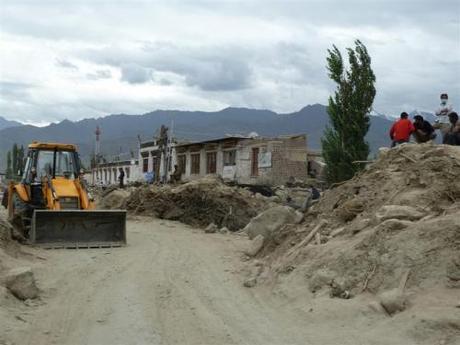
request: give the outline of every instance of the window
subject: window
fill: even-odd
[[[144,174],[146,172],[148,172],[148,158],[143,158],[143,170]]]
[[[223,152],[224,166],[232,166],[236,165],[236,150],[231,150],[229,151],[225,151]]]
[[[200,154],[198,153],[196,154],[192,154],[191,157],[191,174],[199,174],[200,172]]]
[[[251,171],[251,175],[254,176],[258,176],[258,164],[259,148],[252,148],[252,154]]]
[[[177,161],[178,169],[181,174],[183,174],[185,173],[186,165],[186,156],[182,154],[177,156]]]
[[[207,155],[207,166],[206,173],[209,174],[215,174],[216,172],[216,152],[208,152]]]
[[[77,177],[77,173],[74,158],[74,153],[67,151],[48,151],[43,150],[38,153],[37,167],[36,167],[38,176],[43,177],[48,175],[53,176],[53,166],[55,163],[55,168],[54,175],[68,178],[72,179]]]
[[[131,168],[127,167],[125,169],[126,174],[126,178],[129,179],[130,177],[130,169]]]

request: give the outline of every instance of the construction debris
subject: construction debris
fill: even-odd
[[[264,244],[264,237],[261,235],[257,235],[249,244],[247,248],[244,251],[245,254],[251,257],[255,256],[262,248]]]
[[[38,298],[39,291],[36,285],[34,275],[30,267],[20,267],[11,270],[6,274],[5,283],[6,287],[10,290],[13,295],[22,300]]]
[[[205,229],[205,233],[216,233],[218,229],[217,225],[213,223],[210,223]]]
[[[250,239],[252,239],[259,235],[261,235],[267,239],[271,238],[274,232],[278,230],[286,224],[296,224],[303,220],[303,214],[297,211],[290,207],[286,206],[276,206],[265,211],[261,213],[250,221],[244,229],[244,231],[248,233]]]
[[[321,199],[305,216],[304,222],[294,227],[280,227],[266,243],[264,252],[266,265],[270,267],[274,279],[281,274],[285,274],[287,267],[296,267],[295,273],[306,277],[311,291],[316,292],[327,287],[335,297],[341,289],[352,297],[365,291],[381,295],[384,308],[391,314],[402,309],[406,302],[405,295],[399,290],[398,294],[388,292],[397,287],[402,273],[411,267],[411,273],[407,281],[407,287],[427,288],[436,286],[449,287],[458,286],[460,266],[456,264],[460,246],[460,148],[452,146],[421,144],[417,145],[403,145],[390,150],[383,151],[377,160],[354,178],[325,192]],[[282,241],[273,241],[279,231],[283,231]],[[315,232],[321,235],[320,245],[315,244]]]
[[[255,198],[252,193],[245,189],[226,185],[217,178],[208,177],[176,186],[143,186],[133,191],[127,201],[127,209],[136,214],[153,215],[160,218],[180,221],[195,226],[204,227],[213,222],[218,228],[225,227],[234,232],[245,227],[250,220],[260,212],[271,205],[267,197]]]
[[[135,188],[124,189],[120,189],[112,188],[103,194],[103,197],[100,198],[97,207],[101,209],[126,209],[128,199]]]

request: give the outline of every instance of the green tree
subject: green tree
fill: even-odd
[[[329,77],[338,85],[334,95],[329,97],[328,110],[331,126],[326,127],[322,140],[322,150],[326,165],[326,176],[329,183],[340,182],[351,178],[357,172],[363,168],[364,164],[356,164],[352,162],[366,160],[369,154],[369,144],[364,140],[370,126],[369,113],[371,109],[376,92],[374,85],[376,79],[371,67],[371,59],[364,44],[356,39],[354,49],[347,47],[349,65],[347,70],[339,49],[334,45],[332,50],[328,50],[327,65]]]
[[[12,162],[12,172],[13,176],[16,176],[18,173],[18,147],[16,143],[14,143],[12,149],[12,158],[11,156]]]
[[[24,170],[25,164],[25,160],[26,160],[25,156],[25,152],[24,147],[22,144],[21,146],[18,150],[18,157],[17,168],[20,174],[21,175],[22,175]]]
[[[11,153],[9,150],[7,153],[7,165],[6,174],[6,178],[8,178],[8,179],[12,177],[12,164]]]

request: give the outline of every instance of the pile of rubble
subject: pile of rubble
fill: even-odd
[[[243,188],[227,186],[217,178],[209,177],[179,185],[151,186],[140,187],[131,192],[126,201],[126,208],[135,214],[150,215],[169,220],[178,220],[184,223],[204,228],[213,222],[218,228],[227,227],[231,232],[244,228],[249,221],[259,213],[271,205],[270,198],[256,197],[249,191]]]
[[[408,144],[380,152],[379,158],[351,180],[325,192],[319,203],[312,207],[300,224],[295,219],[263,235],[263,244],[259,250],[258,258],[263,258],[264,269],[259,269],[257,279],[282,281],[286,276],[300,276],[313,294],[329,293],[333,297],[350,298],[365,291],[381,295],[382,304],[390,314],[404,307],[405,299],[404,290],[412,288],[430,288],[438,286],[445,288],[460,287],[460,147],[427,144],[419,145]],[[250,223],[246,229],[250,235],[252,230]]]
[[[11,236],[13,230],[11,225],[7,222],[6,217],[2,214],[0,214],[0,306],[10,298],[10,294],[14,295],[17,299],[24,300],[37,298],[39,294],[39,290],[36,285],[34,276],[32,270],[28,267],[24,267],[22,262],[19,257],[18,257],[21,253],[16,242],[12,241]]]

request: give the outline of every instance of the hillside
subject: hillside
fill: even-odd
[[[328,121],[328,117],[325,106],[316,104],[307,106],[297,112],[286,114],[278,114],[272,111],[241,108],[227,108],[217,112],[159,110],[141,115],[130,115],[122,114],[93,119],[86,119],[75,122],[67,120],[44,127],[36,127],[28,125],[0,130],[0,169],[4,169],[4,164],[6,153],[11,147],[14,142],[25,145],[33,140],[45,140],[76,143],[79,147],[82,156],[86,161],[93,148],[94,142],[94,129],[99,125],[102,131],[101,142],[102,152],[107,155],[113,155],[122,152],[127,153],[131,150],[136,150],[138,134],[144,140],[151,139],[155,132],[162,124],[173,125],[174,135],[180,139],[197,140],[215,138],[230,133],[248,133],[254,131],[260,135],[273,136],[283,134],[304,133],[308,134],[308,146],[313,149],[319,149],[321,136]],[[387,136],[387,131],[391,124],[386,118],[372,116],[368,139],[373,151],[381,146],[388,145]]]
[[[0,117],[0,130],[12,127],[21,126],[23,125],[21,123],[16,121],[12,121],[8,120],[1,116]]]

